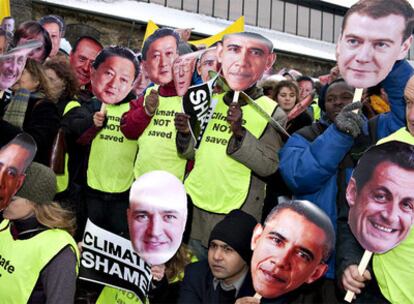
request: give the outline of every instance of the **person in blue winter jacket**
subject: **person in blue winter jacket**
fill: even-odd
[[[356,114],[351,111],[362,108],[360,103],[352,103],[353,90],[342,80],[338,80],[330,84],[325,97],[324,113],[320,121],[303,128],[291,136],[279,154],[280,158],[280,171],[284,180],[297,199],[309,200],[321,208],[328,214],[336,228],[338,210],[337,206],[342,205],[337,201],[345,198],[344,192],[347,184],[357,160],[363,151],[378,140],[394,132],[405,125],[405,104],[403,94],[405,85],[414,70],[406,60],[402,60],[395,63],[391,72],[381,84],[387,93],[391,107],[391,111],[380,115],[369,121],[363,118],[362,114]],[[325,282],[332,287],[332,295],[334,288],[333,282],[335,270],[334,257],[331,257]]]

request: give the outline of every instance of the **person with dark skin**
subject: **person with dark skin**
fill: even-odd
[[[222,72],[225,79],[232,91],[213,95],[218,101],[211,119],[208,123],[198,150],[194,150],[195,143],[188,128],[188,115],[181,113],[176,114],[175,125],[178,131],[176,141],[178,150],[181,155],[188,159],[195,158],[195,165],[185,181],[186,189],[195,206],[194,210],[190,240],[199,248],[198,254],[203,255],[207,250],[207,236],[216,223],[222,219],[225,214],[235,209],[241,209],[260,219],[264,190],[264,182],[256,176],[267,176],[275,172],[278,164],[276,152],[281,147],[281,139],[276,130],[272,127],[248,104],[240,99],[237,103],[233,102],[234,90],[241,90],[262,107],[271,116],[283,126],[286,121],[286,116],[282,109],[276,108],[276,102],[263,95],[263,91],[256,86],[257,81],[261,78],[265,70],[271,67],[276,58],[271,41],[261,35],[248,32],[225,35],[218,47],[218,58],[222,65]],[[218,178],[224,174],[229,175],[224,178]]]
[[[0,211],[7,207],[11,199],[23,184],[25,177],[25,171],[32,161],[36,152],[36,144],[31,136],[27,134],[20,134],[11,141],[0,150]]]

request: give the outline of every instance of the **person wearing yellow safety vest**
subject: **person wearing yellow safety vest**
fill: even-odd
[[[128,139],[138,139],[139,151],[135,162],[134,175],[136,179],[147,172],[155,170],[163,170],[171,173],[183,181],[187,160],[178,156],[175,143],[176,131],[174,125],[174,115],[182,110],[182,99],[177,95],[173,79],[173,64],[179,55],[189,52],[191,49],[179,48],[179,35],[171,29],[165,28],[156,31],[146,39],[142,51],[142,64],[151,82],[156,85],[152,88],[148,88],[144,95],[131,102],[129,111],[122,116],[121,130]]]
[[[0,303],[74,303],[79,256],[77,245],[71,235],[75,229],[75,220],[70,212],[62,208],[58,203],[52,202],[56,192],[56,177],[51,169],[39,163],[32,163],[28,169],[24,184],[0,216]]]
[[[374,275],[380,291],[387,301],[394,303],[410,303],[414,297],[414,291],[411,282],[414,275],[414,269],[413,265],[414,257],[414,230],[411,229],[406,239],[401,242],[398,246],[382,254],[374,254],[372,261],[372,270],[367,270],[371,276]],[[390,135],[378,141],[377,145],[386,143],[392,141],[397,141],[409,144],[414,146],[414,77],[411,77],[407,84],[404,94],[406,102],[406,126],[402,128]],[[411,155],[407,155],[408,159],[414,157],[414,149],[413,147]],[[366,280],[367,276],[365,273],[361,278],[362,282]]]
[[[128,230],[126,216],[126,212],[129,202],[129,190],[133,181],[133,167],[137,149],[136,141],[126,139],[120,130],[120,122],[122,114],[128,110],[128,103],[131,99],[129,94],[132,90],[133,84],[139,73],[139,63],[134,53],[127,48],[115,46],[105,48],[98,54],[91,68],[91,79],[92,91],[96,97],[89,102],[83,104],[78,111],[78,115],[83,113],[83,118],[77,120],[86,127],[78,139],[78,143],[91,146],[88,159],[87,178],[87,187],[85,197],[88,218],[95,224],[102,228],[122,236],[128,236]]]
[[[152,276],[153,276],[151,288],[145,302],[153,304],[160,303],[176,303],[178,298],[184,276],[184,270],[187,265],[191,263],[197,262],[197,258],[192,253],[185,244],[181,244],[180,248],[172,258],[164,264],[151,267]],[[119,289],[107,286],[104,287],[96,303],[99,304],[113,303],[136,304],[143,302],[132,292]]]
[[[237,103],[232,103],[234,92],[230,91],[222,94],[214,94],[212,98],[218,100],[197,151],[194,150],[194,143],[188,127],[188,114],[177,114],[175,123],[178,131],[177,140],[178,151],[185,157],[189,159],[194,158],[195,164],[185,181],[185,186],[194,206],[190,240],[193,250],[199,258],[206,255],[208,244],[208,237],[215,224],[224,218],[226,214],[235,209],[241,209],[259,219],[261,214],[265,192],[265,182],[258,177],[268,176],[276,171],[278,164],[278,158],[277,153],[282,144],[281,138],[275,129],[270,126],[265,118],[251,105],[239,99]],[[222,66],[223,75],[231,89],[244,91],[259,107],[283,126],[286,122],[286,114],[281,110],[276,108],[277,104],[269,98],[263,95],[263,91],[256,86],[256,82],[260,79],[264,71],[272,66],[276,57],[273,51],[273,45],[271,41],[261,35],[254,33],[244,32],[224,36],[222,42],[218,46],[218,56]]]

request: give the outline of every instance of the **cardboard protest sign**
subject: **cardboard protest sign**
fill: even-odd
[[[326,262],[334,247],[335,234],[333,226],[328,216],[319,208],[311,202],[295,200],[281,203],[274,208],[268,216],[264,225],[258,224],[254,230],[251,242],[251,247],[253,254],[250,267],[251,271],[253,286],[256,292],[255,298],[262,297],[268,299],[275,299],[296,289],[305,283],[309,284],[317,280],[324,275],[328,268]]]
[[[216,74],[212,79],[205,83],[199,85],[191,86],[183,97],[183,111],[190,116],[189,122],[190,126],[190,131],[193,137],[196,142],[195,148],[198,148],[205,130],[213,112],[214,112],[215,102],[212,102],[213,87],[219,75],[217,72]]]
[[[354,170],[346,191],[346,197],[350,208],[348,221],[351,231],[361,245],[366,251],[358,269],[362,275],[373,253],[384,253],[395,247],[406,238],[410,231],[414,222],[414,196],[412,190],[414,186],[414,150],[412,145],[397,141],[392,141],[372,147],[362,156]],[[347,293],[346,300],[350,303],[353,295]]]
[[[165,171],[151,171],[140,176],[133,184],[130,191],[130,206],[128,210],[128,224],[132,245],[139,256],[151,265],[159,265],[163,264],[172,258],[179,248],[183,235],[187,218],[187,198],[183,183],[176,177],[172,174]]]
[[[360,0],[349,9],[344,17],[342,27],[342,31],[337,44],[336,51],[337,62],[340,74],[348,84],[356,88],[354,101],[361,100],[362,89],[372,87],[384,80],[391,70],[395,62],[405,58],[410,48],[412,41],[412,29],[407,28],[412,17],[412,6],[407,2],[381,0],[383,1],[370,1]],[[382,12],[379,16],[376,12]]]
[[[150,288],[151,278],[151,269],[149,265],[134,252],[131,242],[126,239],[105,230],[95,225],[88,219],[83,238],[79,275],[81,279],[94,282],[100,284],[131,291],[135,293],[141,300],[144,304],[148,292]]]
[[[21,133],[0,149],[0,162],[2,165],[0,172],[1,176],[0,183],[0,211],[6,208],[10,202],[11,199],[21,187],[25,178],[25,172],[29,165],[30,165],[36,154],[37,148],[36,143],[30,135],[26,133]],[[9,173],[13,171],[13,175]]]
[[[0,55],[0,91],[5,90],[13,86],[20,78],[24,69],[28,55],[32,50],[37,48],[43,44],[40,41],[30,40],[12,49],[5,54]]]

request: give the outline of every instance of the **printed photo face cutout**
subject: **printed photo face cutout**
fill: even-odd
[[[0,56],[0,90],[4,90],[9,88],[13,86],[20,78],[24,69],[28,55],[32,50],[38,48],[41,43],[32,40],[11,50],[6,54]]]
[[[135,251],[150,265],[159,265],[165,263],[174,256],[180,246],[187,218],[187,199],[185,190],[182,182],[173,175],[164,171],[152,171],[143,175],[134,182],[130,191],[130,206],[128,210],[128,222],[131,241]]]
[[[97,57],[93,66],[91,69],[91,85],[93,94],[102,102],[106,104],[116,104],[124,99],[132,89],[135,78],[136,68],[132,60],[127,58],[116,55],[113,51],[109,51],[105,48],[102,52],[106,53],[107,52],[112,54],[108,57],[100,53]],[[105,58],[102,61],[101,58]],[[117,49],[116,47],[112,49]]]
[[[7,207],[11,199],[21,187],[24,181],[25,176],[24,172],[33,160],[37,149],[36,144],[31,136],[25,133],[21,133],[0,150],[0,211]]]
[[[403,142],[392,141],[373,147],[366,152],[359,161],[354,171],[346,192],[346,197],[350,207],[349,216],[350,229],[359,242],[366,250],[377,253],[383,253],[398,245],[408,234],[414,221],[414,147]]]
[[[235,91],[242,91],[247,89],[254,85],[262,76],[264,72],[272,66],[276,58],[276,54],[273,53],[273,46],[271,41],[264,37],[256,33],[242,32],[244,33],[231,34],[224,36],[222,43],[217,46],[217,54],[222,66],[222,73],[230,88]]]
[[[49,55],[51,57],[52,57],[56,56],[59,50],[61,41],[61,32],[58,23],[52,22],[48,22],[43,24],[43,26],[47,32],[48,32],[51,39],[52,45],[52,49]]]
[[[211,79],[209,73],[211,71],[218,72],[220,69],[220,65],[218,61],[217,53],[217,49],[215,47],[206,50],[201,54],[197,65],[197,71],[198,73],[201,77],[203,82],[206,82]]]
[[[264,226],[258,224],[254,230],[251,245],[253,252],[251,264],[252,280],[255,291],[263,297],[271,299],[276,298],[297,288],[304,283],[311,283],[320,278],[327,270],[327,265],[325,261],[333,247],[334,241],[334,230],[329,218],[318,208],[308,201],[291,201],[293,202],[281,203],[267,218]],[[313,218],[312,222],[309,218]]]
[[[174,31],[179,34],[180,40],[187,42],[189,39],[191,35],[191,33],[193,29],[191,28],[187,28],[183,29],[175,29]]]
[[[164,85],[170,83],[173,79],[172,67],[175,60],[178,56],[178,34],[171,30],[167,29],[159,29],[146,40],[142,51],[143,55],[143,64],[151,81],[152,82],[159,85]],[[159,37],[163,31],[168,31],[168,35]]]
[[[8,46],[9,43],[7,38],[5,33],[3,36],[1,33],[0,35],[0,55],[3,55],[6,51],[8,47]]]
[[[191,84],[192,78],[195,68],[196,59],[200,52],[195,52],[197,53],[192,53],[180,56],[176,59],[173,65],[173,75],[175,88],[178,96],[183,96],[187,91]]]
[[[103,48],[94,41],[90,39],[85,37],[80,40],[75,50],[72,50],[69,57],[71,67],[75,73],[78,80],[80,86],[87,85],[90,81],[90,76],[91,66],[93,62],[98,54]]]
[[[406,101],[406,125],[409,132],[413,137],[414,135],[414,76],[412,76],[407,83],[404,92],[404,97]]]
[[[393,6],[392,1],[383,1],[371,8],[366,8],[362,11],[357,10],[353,12],[348,16],[340,37],[338,41],[336,51],[337,61],[340,73],[349,85],[359,88],[366,88],[374,86],[381,82],[388,74],[396,61],[405,58],[409,50],[413,37],[403,38],[406,27],[406,21],[402,15],[392,14],[378,18],[367,15],[367,11],[376,9],[378,12],[378,7],[386,5],[386,10]]]
[[[144,93],[145,89],[147,88],[150,83],[147,72],[146,72],[144,67],[142,63],[140,65],[140,72],[135,82],[134,81],[133,91],[136,96],[139,96]]]

